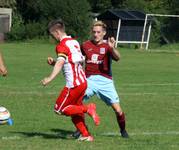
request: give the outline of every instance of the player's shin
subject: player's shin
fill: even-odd
[[[90,133],[89,133],[85,124],[84,117],[83,115],[74,115],[76,116],[72,116],[72,121],[74,124],[77,130],[80,131],[80,132],[84,138],[85,137],[90,136]]]
[[[121,131],[124,130],[125,130],[125,116],[124,112],[120,113],[116,113],[116,115],[117,121]]]
[[[120,128],[120,132],[122,137],[125,138],[129,138],[129,136],[125,128],[126,128],[125,125],[125,115],[122,111],[122,113],[116,113],[117,121]]]

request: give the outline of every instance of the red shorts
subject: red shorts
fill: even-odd
[[[64,87],[62,91],[56,101],[55,108],[54,106],[54,111],[58,113],[63,113],[63,109],[69,105],[82,105],[83,98],[87,87],[87,83],[85,82],[80,85],[73,88],[70,88]]]

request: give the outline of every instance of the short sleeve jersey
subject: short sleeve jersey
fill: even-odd
[[[107,42],[103,42],[102,44],[97,45],[91,41],[90,40],[85,42],[81,45],[83,55],[86,57],[85,64],[85,72],[87,77],[89,77],[91,75],[102,75],[108,78],[112,79],[111,62],[112,64],[112,54],[111,56],[112,49],[108,44]]]
[[[66,81],[66,87],[71,88],[75,87],[85,82],[86,82],[86,77],[81,64],[84,60],[84,57],[81,52],[79,43],[75,40],[69,36],[65,36],[56,47],[57,61],[61,59],[62,59],[66,62],[65,63],[62,69],[63,69],[63,73],[65,77]]]

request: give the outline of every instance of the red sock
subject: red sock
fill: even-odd
[[[74,115],[76,116],[72,116],[72,121],[77,129],[79,131],[81,131],[79,132],[83,135],[81,136],[89,136],[90,134],[87,129],[86,124],[85,126],[84,115]]]
[[[75,115],[82,114],[87,112],[87,106],[83,105],[77,106],[79,105],[70,105],[66,107],[62,110],[63,114],[67,115],[65,116],[70,116]]]
[[[117,114],[116,115],[117,121],[121,131],[125,130],[125,113],[124,115],[123,111],[121,115]]]

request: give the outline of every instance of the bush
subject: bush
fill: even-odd
[[[46,32],[46,23],[32,22],[33,23],[29,23],[25,25],[25,27],[26,39],[41,38],[39,37],[45,36]]]
[[[12,27],[10,32],[6,34],[7,39],[10,40],[24,40],[26,35],[25,32],[25,26],[23,21],[21,17],[22,16],[16,15],[14,17],[13,15]]]
[[[36,9],[37,14],[36,15],[36,18],[40,18],[40,20],[45,20],[48,22],[54,19],[62,18],[64,20],[66,27],[67,34],[70,34],[74,36],[78,36],[80,40],[85,39],[89,36],[89,29],[91,21],[90,14],[90,6],[87,0],[45,0],[47,1],[41,0],[37,0],[36,7],[34,8],[40,8],[38,9]],[[37,17],[39,14],[41,16]],[[39,12],[37,12],[37,10],[39,10]]]
[[[89,37],[89,33],[90,25],[92,20],[90,16],[90,6],[87,0],[45,0],[47,1],[41,0],[36,0],[36,2],[30,3],[26,3],[25,8],[25,15],[23,15],[23,19],[22,21],[22,17],[13,17],[13,24],[11,32],[8,35],[8,39],[11,40],[23,40],[37,38],[48,35],[47,34],[46,30],[47,26],[47,23],[52,20],[55,19],[62,18],[64,21],[66,26],[66,30],[67,34],[77,37],[79,41],[81,41],[88,38]],[[22,14],[24,14],[24,13],[20,12],[23,10],[17,10]]]
[[[47,23],[45,22],[30,22],[26,24],[25,25],[21,17],[19,16],[14,16],[13,19],[13,24],[10,32],[6,34],[7,40],[13,41],[17,41],[30,39],[39,38],[46,36],[47,36],[46,27],[47,29]]]

